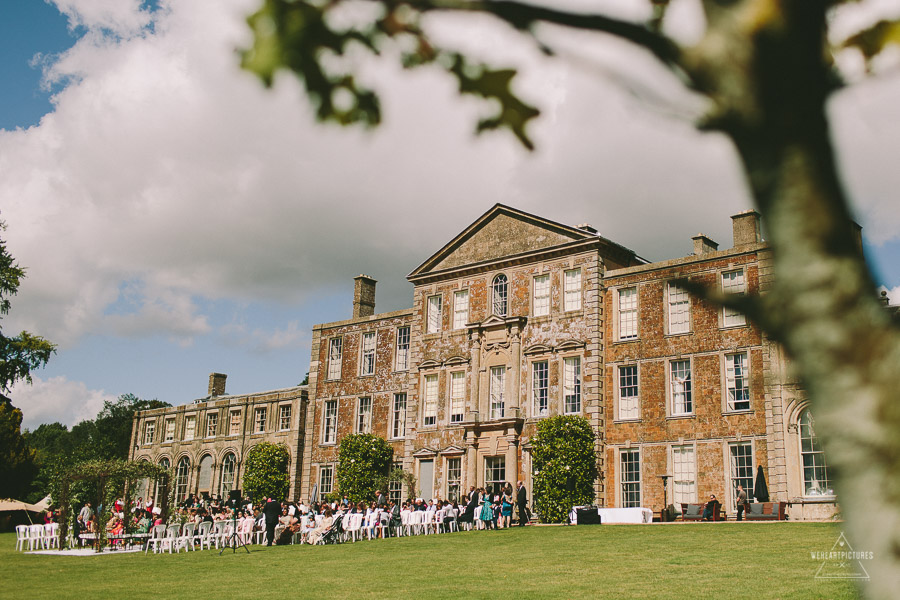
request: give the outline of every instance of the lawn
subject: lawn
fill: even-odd
[[[513,595],[524,598],[743,598],[757,600],[768,598],[858,598],[852,580],[814,578],[821,563],[811,559],[810,552],[831,550],[841,530],[839,524],[811,523],[699,523],[667,525],[544,527],[379,540],[334,546],[251,547],[251,554],[207,551],[166,555],[125,554],[114,556],[62,557],[16,553],[14,534],[0,534],[0,562],[3,566],[0,597],[5,598],[224,598],[494,598]]]

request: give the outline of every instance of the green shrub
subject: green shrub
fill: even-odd
[[[338,490],[342,496],[347,496],[351,502],[370,501],[374,498],[376,489],[383,484],[384,478],[390,471],[392,463],[393,449],[383,438],[370,434],[351,434],[342,439],[339,451],[339,462],[337,472]],[[384,489],[383,491],[386,496],[388,490]]]
[[[247,455],[243,480],[244,494],[254,499],[257,504],[264,498],[271,497],[279,501],[285,499],[290,486],[288,469],[290,460],[289,451],[285,445],[263,442],[252,447]]]
[[[538,433],[532,440],[534,495],[535,508],[542,522],[549,523],[564,522],[572,506],[591,504],[594,498],[594,483],[597,477],[597,461],[594,447],[595,436],[587,419],[579,416],[556,416],[538,422]]]

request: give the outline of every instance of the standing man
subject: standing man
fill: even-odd
[[[527,493],[523,481],[519,480],[517,483],[517,496],[516,501],[518,508],[518,526],[525,526],[527,519],[526,515],[527,509]]]
[[[745,509],[745,505],[747,502],[747,495],[741,484],[737,484],[737,492],[738,492],[736,501],[737,505],[737,521],[742,521],[743,513]]]
[[[94,515],[90,502],[87,502],[83,507],[79,513],[79,517],[81,517],[83,522],[88,523]]]
[[[267,546],[272,546],[274,539],[274,533],[281,511],[280,504],[270,497],[269,497],[263,509],[266,525]]]
[[[387,501],[384,495],[381,490],[376,490],[376,506],[383,509],[387,505]]]

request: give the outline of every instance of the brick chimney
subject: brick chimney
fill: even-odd
[[[219,373],[211,373],[209,376],[208,396],[213,397],[219,396],[225,394],[226,381],[227,375]]]
[[[731,217],[733,221],[733,244],[736,249],[745,246],[759,243],[761,241],[760,228],[760,214],[756,211],[751,209],[737,214]]]
[[[367,275],[362,274],[354,278],[355,284],[353,302],[353,312],[352,319],[371,316],[375,313],[375,291],[377,281]]]
[[[694,255],[699,255],[711,252],[715,252],[718,248],[718,244],[710,238],[702,233],[698,233],[697,235],[692,237],[693,243],[693,251]]]

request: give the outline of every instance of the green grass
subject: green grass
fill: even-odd
[[[42,556],[15,552],[14,534],[0,534],[0,598],[253,598],[493,598],[517,596],[523,598],[703,598],[789,599],[810,598],[858,598],[851,580],[817,580],[814,576],[821,563],[811,560],[810,551],[829,551],[840,533],[839,525],[820,523],[773,523],[721,524],[700,523],[645,526],[542,527],[382,540],[334,546],[251,547],[251,554],[208,551],[171,555],[133,554],[81,557]]]

